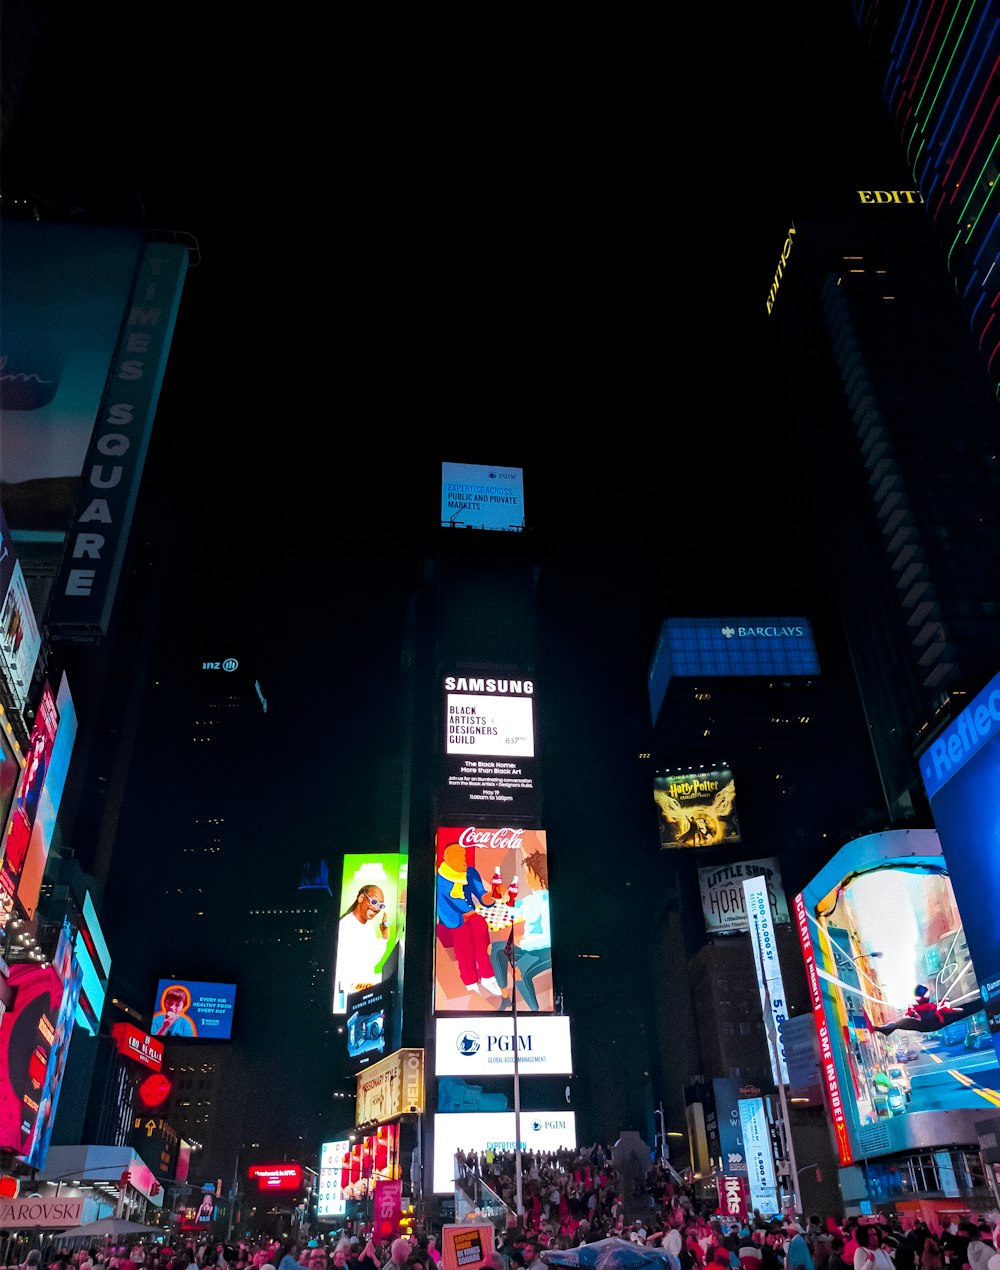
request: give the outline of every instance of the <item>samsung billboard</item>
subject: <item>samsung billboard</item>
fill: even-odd
[[[443,777],[438,797],[439,811],[459,815],[497,815],[532,817],[538,814],[536,743],[536,687],[532,677],[508,675],[486,667],[478,674],[451,674],[443,676]]]
[[[436,1021],[435,1076],[512,1076],[514,1072],[515,1044],[513,1019],[509,1016],[482,1015],[457,1019],[440,1017]],[[559,1016],[530,1016],[518,1019],[516,1044],[519,1076],[544,1075],[572,1075],[569,1017]]]

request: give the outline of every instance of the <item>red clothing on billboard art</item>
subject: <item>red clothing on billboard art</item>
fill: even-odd
[[[437,937],[442,947],[454,950],[463,984],[476,984],[479,979],[493,977],[493,968],[490,957],[490,944],[489,931],[484,918],[479,913],[471,913],[458,927],[452,928],[437,923]]]

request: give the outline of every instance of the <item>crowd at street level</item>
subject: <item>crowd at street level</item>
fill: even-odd
[[[754,1213],[744,1218],[721,1215],[717,1204],[707,1204],[658,1161],[641,1178],[620,1175],[609,1149],[597,1145],[577,1151],[521,1154],[522,1217],[516,1216],[516,1160],[514,1152],[456,1153],[460,1172],[480,1179],[508,1205],[507,1226],[497,1241],[492,1270],[541,1270],[535,1263],[546,1248],[565,1249],[615,1236],[661,1250],[669,1270],[1000,1270],[1000,1213],[991,1212],[943,1226],[890,1213],[872,1217],[777,1219]],[[337,1232],[296,1242],[265,1237],[224,1243],[204,1238],[137,1242],[124,1246],[111,1239],[79,1251],[35,1249],[8,1263],[7,1270],[436,1270],[441,1258],[437,1233],[419,1228],[412,1236],[381,1239],[370,1232],[359,1236]]]

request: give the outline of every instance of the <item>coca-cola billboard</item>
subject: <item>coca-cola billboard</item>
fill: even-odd
[[[512,1009],[511,992],[516,983],[518,1012],[553,1012],[553,1003],[546,831],[510,826],[491,828],[468,824],[439,828],[436,835],[435,1012],[499,1012]],[[511,967],[511,957],[518,972],[515,982]]]

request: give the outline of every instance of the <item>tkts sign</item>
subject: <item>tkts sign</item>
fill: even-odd
[[[111,1030],[118,1052],[157,1072],[161,1070],[164,1051],[163,1042],[156,1039],[127,1023],[114,1023]]]
[[[723,1215],[742,1218],[747,1215],[747,1186],[746,1179],[738,1176],[726,1175],[718,1175],[717,1183],[720,1211]]]

